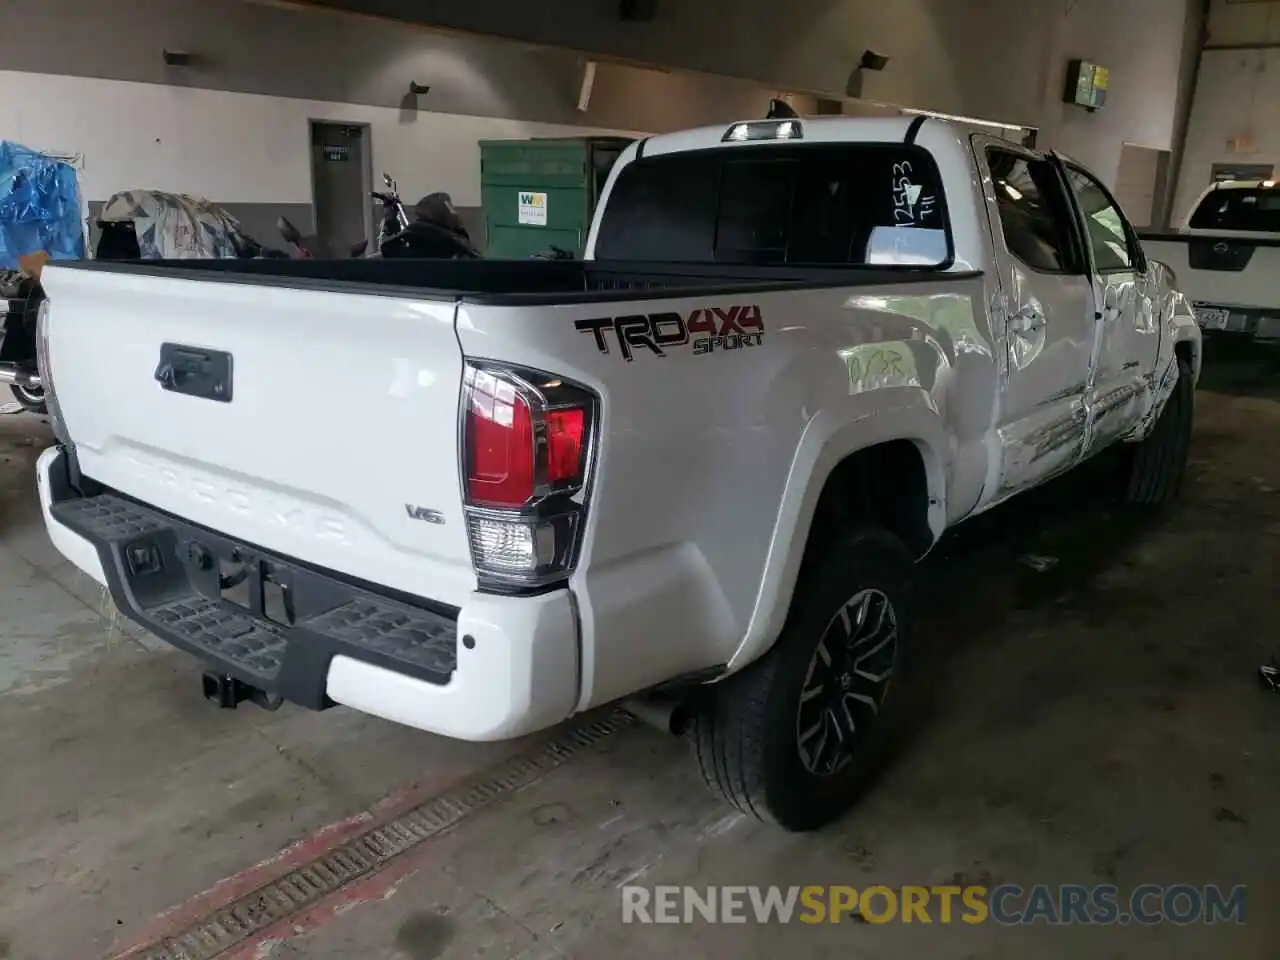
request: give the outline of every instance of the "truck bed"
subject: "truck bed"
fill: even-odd
[[[904,268],[761,266],[754,265],[625,261],[407,260],[366,258],[342,260],[288,260],[284,259],[222,260],[83,261],[62,263],[60,267],[125,274],[223,282],[494,305],[542,305],[644,299],[656,290],[679,290],[681,296],[702,296],[834,286],[865,286],[971,278],[980,274],[973,271]]]
[[[692,566],[683,531],[692,520],[739,532],[716,539],[716,557],[747,554],[760,567],[719,587],[714,628],[727,646],[747,622],[773,529],[772,521],[816,394],[839,397],[850,407],[884,384],[922,390],[940,383],[940,348],[958,354],[982,335],[984,287],[979,273],[912,269],[812,269],[638,262],[192,260],[58,264],[46,269],[49,380],[81,476],[110,494],[167,517],[171,531],[209,530],[242,552],[229,578],[252,556],[302,581],[294,566],[379,587],[382,593],[461,610],[479,601],[465,469],[469,374],[496,418],[512,406],[499,386],[484,386],[489,365],[512,365],[550,390],[567,384],[598,399],[598,433],[588,440],[595,472],[589,497],[607,537],[600,549],[583,539],[583,570],[595,562],[601,600],[589,613],[611,619],[637,596],[632,577],[658,577],[672,584],[674,608],[700,617],[703,566]],[[673,632],[666,652],[647,661],[655,682],[680,673],[696,650]],[[638,569],[607,552],[617,542],[642,543]],[[619,333],[621,321],[667,332],[660,350],[656,333]],[[931,323],[955,338],[947,348],[933,344]],[[744,501],[757,521],[740,532]],[[701,503],[708,476],[720,493]],[[670,338],[673,321],[687,334]]]

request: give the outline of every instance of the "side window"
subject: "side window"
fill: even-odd
[[[1027,157],[1021,154],[989,147],[986,153],[1005,242],[1011,254],[1034,270],[1053,273],[1077,273],[1079,268],[1071,238],[1070,217],[1059,182],[1049,161]]]
[[[1121,212],[1097,180],[1077,168],[1067,168],[1067,178],[1083,216],[1087,238],[1097,270],[1103,273],[1133,269],[1139,258],[1131,244],[1130,235]]]

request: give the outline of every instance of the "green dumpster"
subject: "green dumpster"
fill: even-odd
[[[481,198],[485,235],[485,257],[497,259],[525,259],[554,245],[581,257],[595,207],[613,164],[631,139],[612,137],[481,140]]]

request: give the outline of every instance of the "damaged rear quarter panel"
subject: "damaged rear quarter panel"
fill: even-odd
[[[465,356],[510,362],[579,381],[601,395],[602,415],[583,551],[571,585],[578,597],[582,626],[584,682],[580,710],[682,674],[731,662],[749,635],[767,636],[785,610],[816,500],[829,472],[846,454],[878,442],[905,438],[917,443],[928,470],[936,531],[945,526],[947,497],[976,501],[988,467],[985,449],[998,382],[980,277],[939,277],[935,280],[887,286],[810,289],[538,307],[460,306],[457,330]]]

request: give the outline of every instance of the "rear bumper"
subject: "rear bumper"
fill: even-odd
[[[558,723],[572,713],[579,693],[578,621],[571,594],[566,589],[535,597],[504,597],[474,593],[458,611],[399,595],[232,540],[106,490],[86,497],[74,490],[62,448],[47,449],[37,464],[42,513],[52,542],[72,563],[108,588],[119,610],[165,641],[202,659],[210,669],[316,710],[338,703],[422,730],[466,740],[504,740]]]
[[[1195,302],[1193,306],[1198,326],[1206,334],[1227,335],[1263,341],[1280,341],[1280,310],[1261,307],[1248,307],[1223,305],[1206,302]]]

